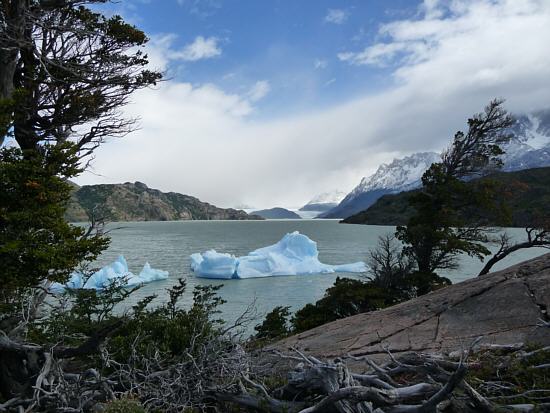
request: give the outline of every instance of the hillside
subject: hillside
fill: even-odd
[[[259,216],[249,215],[241,210],[219,208],[191,196],[172,192],[165,193],[158,190],[149,188],[141,182],[127,183],[121,184],[107,184],[76,187],[67,209],[66,217],[68,221],[77,222],[87,220],[88,214],[95,210],[97,214],[105,216],[110,221],[160,221],[183,220],[238,220],[263,219]]]
[[[296,213],[284,208],[276,207],[275,208],[260,210],[252,212],[252,214],[260,216],[266,219],[301,219],[301,217]]]
[[[512,226],[523,227],[535,211],[547,212],[550,201],[550,167],[544,167],[511,172],[503,172],[495,174],[489,177],[501,183],[504,189],[507,202],[511,209],[512,217]],[[384,195],[369,208],[342,221],[343,223],[373,225],[404,225],[413,212],[408,203],[407,198],[417,190],[388,195]]]

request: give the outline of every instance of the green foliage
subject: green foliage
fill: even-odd
[[[169,298],[167,302],[154,306],[150,305],[157,296],[146,297],[133,306],[131,311],[114,311],[115,307],[129,297],[136,289],[128,290],[121,285],[114,283],[102,290],[68,290],[58,306],[54,307],[49,316],[33,324],[28,335],[33,342],[58,346],[75,347],[80,346],[90,338],[106,331],[109,338],[106,344],[106,349],[114,360],[121,363],[127,363],[132,359],[136,366],[144,359],[154,359],[159,356],[164,360],[182,361],[192,356],[211,340],[223,334],[222,321],[216,318],[219,313],[218,307],[225,302],[216,294],[221,286],[197,286],[193,292],[193,304],[189,309],[185,309],[182,302],[186,288],[185,281],[179,280],[178,284],[167,290]],[[97,366],[97,361],[86,356],[80,362]]]
[[[364,312],[373,311],[385,307],[388,297],[387,292],[370,282],[365,282],[358,280],[338,277],[333,286],[326,290],[324,297],[313,304],[308,304],[304,307],[296,312],[291,321],[293,326],[293,332],[301,332],[338,319]]]
[[[271,312],[267,314],[263,322],[259,325],[255,326],[256,334],[255,338],[260,339],[271,340],[287,336],[290,332],[289,326],[290,308],[289,306],[276,306]]]
[[[23,154],[19,149],[1,149],[0,154],[0,192],[2,196],[0,207],[0,260],[2,264],[0,271],[0,304],[6,312],[30,289],[37,287],[46,281],[64,282],[71,272],[83,261],[92,261],[108,244],[108,240],[102,236],[84,237],[84,228],[73,226],[65,222],[63,217],[67,201],[70,197],[71,185],[66,181],[81,171],[74,146],[68,144],[53,146],[44,146],[41,152],[33,151]]]
[[[187,285],[180,279],[178,284],[168,290],[170,301],[149,310],[148,305],[155,297],[150,295],[133,307],[133,313],[126,321],[124,325],[110,340],[109,346],[117,360],[124,362],[137,351],[140,356],[152,356],[156,351],[170,358],[180,358],[192,355],[207,341],[221,334],[222,320],[215,318],[220,311],[218,307],[225,302],[216,293],[223,286],[197,286],[193,292],[193,305],[187,310],[180,304]]]
[[[104,413],[145,413],[146,411],[139,401],[129,398],[122,398],[111,401],[105,405]]]
[[[130,289],[124,288],[122,281],[115,281],[102,290],[84,289],[72,290],[66,289],[58,305],[54,305],[49,316],[37,321],[31,325],[29,336],[34,342],[70,346],[79,346],[89,337],[104,329],[108,329],[125,321],[129,318],[128,314],[117,315],[112,310],[130,296],[138,288]]]
[[[456,268],[456,255],[461,252],[479,258],[489,254],[489,250],[477,241],[487,240],[477,228],[465,228],[465,223],[460,213],[467,205],[469,209],[475,203],[479,208],[483,206],[481,196],[477,196],[472,192],[472,188],[462,181],[452,176],[447,176],[443,170],[442,164],[433,164],[423,176],[423,190],[410,197],[409,202],[416,212],[409,220],[406,227],[398,227],[396,234],[397,238],[406,244],[405,253],[416,261],[419,272],[423,274],[432,274],[437,269]]]

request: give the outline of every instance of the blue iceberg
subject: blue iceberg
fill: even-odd
[[[368,266],[363,262],[339,265],[330,265],[321,263],[318,258],[317,243],[306,236],[296,231],[285,235],[277,244],[251,251],[247,256],[237,257],[230,254],[219,253],[214,250],[210,250],[203,253],[196,253],[191,255],[191,268],[198,277],[218,279],[237,279],[291,275],[300,275],[341,272],[352,273],[366,272]]]
[[[133,287],[159,280],[167,279],[170,274],[166,271],[151,268],[147,261],[140,273],[136,275],[129,271],[125,258],[121,254],[116,261],[102,268],[87,278],[80,272],[73,272],[70,278],[65,284],[53,283],[49,290],[56,292],[61,292],[67,289],[91,289],[100,290],[105,288],[115,282],[120,282],[123,287]]]

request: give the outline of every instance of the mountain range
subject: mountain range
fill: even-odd
[[[319,218],[346,218],[365,210],[375,203],[382,196],[410,190],[420,186],[422,174],[431,164],[440,160],[440,154],[435,152],[418,152],[400,159],[394,159],[390,164],[382,164],[373,175],[363,178],[359,184],[335,207],[319,215]],[[506,153],[503,157],[504,164],[503,171],[511,171],[550,166],[550,108],[530,113],[526,115],[516,116],[516,121],[510,131],[513,135],[510,143],[503,148]]]
[[[500,185],[510,213],[510,222],[499,222],[489,218],[489,224],[499,226],[525,227],[535,221],[537,217],[544,217],[548,215],[550,200],[550,167],[534,168],[510,172],[500,172],[490,175],[486,178],[481,178],[481,180],[489,178]],[[374,225],[405,225],[414,212],[408,201],[409,197],[419,191],[417,189],[383,196],[367,209],[347,218],[342,221],[344,223]],[[476,181],[469,181],[469,184],[475,185]]]
[[[71,222],[78,222],[87,221],[91,215],[101,216],[111,221],[160,221],[183,220],[263,220],[262,216],[250,215],[241,210],[220,208],[188,195],[171,192],[166,193],[148,187],[142,182],[129,182],[121,184],[112,184],[90,185],[79,187],[75,185],[66,213],[66,219]]]

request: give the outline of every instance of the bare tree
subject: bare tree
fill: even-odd
[[[392,300],[396,302],[414,297],[414,287],[411,282],[411,276],[415,269],[415,263],[410,257],[404,254],[402,244],[390,233],[378,237],[377,247],[369,252],[369,256],[367,260],[369,269],[367,277],[374,285],[391,293]]]

